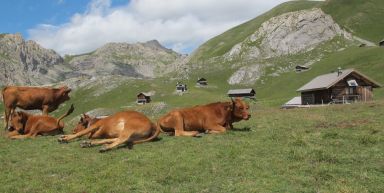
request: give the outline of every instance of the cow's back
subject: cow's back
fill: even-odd
[[[222,103],[214,103],[206,105],[198,106],[197,106],[189,108],[179,110],[179,111],[182,115],[184,119],[184,123],[187,127],[185,129],[191,128],[192,130],[196,128],[205,128],[213,124],[218,124],[222,125],[225,124],[226,116],[227,118],[227,113]]]
[[[123,111],[114,114],[103,119],[102,119],[95,123],[96,124],[103,130],[99,132],[105,133],[103,134],[111,137],[116,136],[120,134],[120,131],[130,129],[150,129],[153,125],[149,119],[144,114],[134,111]]]
[[[4,99],[4,104],[9,107],[13,106],[16,107],[16,106],[26,110],[39,109],[41,109],[43,105],[50,102],[49,99],[53,97],[52,89],[48,88],[30,87],[23,87],[9,86],[4,89],[3,94]]]

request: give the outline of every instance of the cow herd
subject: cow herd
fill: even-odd
[[[89,140],[81,143],[81,147],[91,147],[97,145],[104,145],[99,152],[105,152],[122,144],[126,144],[130,147],[135,144],[151,141],[157,138],[160,133],[162,132],[177,136],[199,136],[203,133],[221,133],[233,128],[232,123],[243,120],[247,120],[251,117],[248,111],[249,107],[242,99],[237,98],[227,102],[219,102],[187,108],[179,109],[174,109],[167,114],[159,118],[155,125],[147,116],[139,112],[129,110],[116,113],[107,117],[101,118],[93,118],[85,114],[81,116],[80,120],[73,130],[71,134],[65,135],[61,135],[57,141],[65,143],[79,137],[86,136]],[[29,87],[7,86],[2,91],[2,98],[4,103],[5,117],[4,115],[5,128],[8,132],[8,137],[12,139],[16,139],[32,137],[39,135],[51,135],[64,134],[63,130],[64,126],[62,119],[71,114],[74,110],[73,104],[65,114],[64,114],[57,119],[47,114],[57,109],[60,104],[70,99],[69,94],[71,89],[65,86],[59,88],[37,87]],[[26,110],[42,109],[42,115],[35,115],[27,113],[23,111],[16,111],[16,107]]]

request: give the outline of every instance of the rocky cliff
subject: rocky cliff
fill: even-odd
[[[62,64],[63,58],[54,51],[42,47],[35,42],[30,40],[29,41],[25,41],[20,34],[0,34],[0,85],[40,85],[55,82],[60,78],[61,70],[58,64]]]

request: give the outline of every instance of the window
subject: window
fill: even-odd
[[[355,94],[356,87],[351,87],[353,86],[349,87],[348,86],[347,93],[347,94],[351,95]]]
[[[350,87],[357,87],[358,85],[356,81],[357,80],[352,79],[350,80],[347,81],[347,82]]]

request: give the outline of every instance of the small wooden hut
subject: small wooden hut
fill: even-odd
[[[149,93],[142,92],[138,94],[137,97],[137,104],[143,104],[150,103],[151,101],[151,94]]]
[[[228,97],[241,97],[246,98],[255,99],[255,93],[254,89],[250,88],[246,88],[248,89],[237,89],[229,90],[227,93]]]
[[[198,78],[197,83],[196,82],[197,86],[207,86],[208,85],[207,80],[208,79],[202,78]]]
[[[379,42],[379,46],[384,47],[384,39]]]
[[[295,65],[295,70],[296,72],[300,72],[304,71],[309,70],[309,67],[298,65],[296,67]]]
[[[187,85],[186,84],[178,83],[176,85],[176,91],[179,92],[184,92],[188,90],[187,87]]]
[[[356,70],[352,69],[347,69],[343,70],[339,69],[337,71],[327,74],[322,75],[315,78],[297,90],[297,91],[301,93],[301,100],[303,105],[316,104],[339,103],[348,103],[356,101],[367,101],[372,100],[373,94],[373,88],[378,88],[382,86],[367,76]]]

